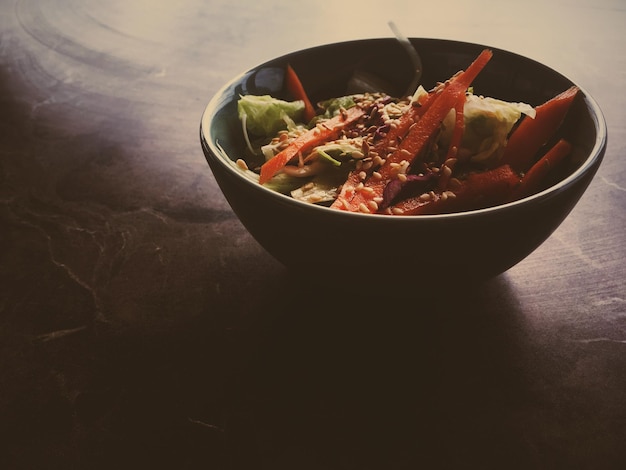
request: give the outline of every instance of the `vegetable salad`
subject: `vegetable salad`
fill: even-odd
[[[240,96],[238,110],[250,157],[238,160],[237,167],[260,184],[304,202],[325,205],[337,210],[374,214],[407,215],[446,213],[489,207],[524,197],[541,189],[547,177],[571,152],[571,144],[562,139],[554,143],[554,137],[579,90],[573,87],[536,108],[524,103],[508,102],[474,93],[471,83],[493,56],[491,50],[484,50],[468,67],[428,91],[421,86],[410,96],[394,97],[382,92],[367,92],[328,99],[313,106],[295,72],[289,65],[286,69],[286,87],[294,100],[285,101],[269,96]]]

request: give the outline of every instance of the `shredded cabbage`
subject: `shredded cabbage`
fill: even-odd
[[[528,104],[508,102],[493,98],[476,95],[469,93],[464,108],[464,121],[465,127],[460,152],[466,152],[474,162],[486,162],[492,158],[499,159],[505,147],[508,135],[515,124],[520,118],[523,113],[531,118],[535,118],[535,109]],[[447,149],[454,128],[455,114],[453,109],[444,119],[442,132],[439,139],[440,145]]]

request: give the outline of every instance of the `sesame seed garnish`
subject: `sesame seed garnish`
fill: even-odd
[[[352,155],[353,158],[358,159],[363,159],[365,155],[364,154],[363,152],[359,151],[353,151],[351,155]]]
[[[371,212],[368,207],[364,203],[360,203],[359,206],[359,211],[365,213],[371,213]]]
[[[243,170],[247,170],[249,169],[246,162],[242,159],[237,159],[236,164],[239,169]]]
[[[347,209],[348,207],[349,209],[349,204],[344,198],[340,197],[337,198],[337,199],[342,206]]]

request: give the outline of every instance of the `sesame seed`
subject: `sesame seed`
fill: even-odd
[[[382,177],[381,173],[375,171],[375,172],[372,173],[372,177],[377,180],[378,180],[382,179]]]
[[[367,173],[364,171],[359,172],[359,175],[358,175],[361,180],[365,180],[367,176]]]
[[[407,175],[404,173],[399,173],[398,175],[398,179],[402,182],[406,182],[407,180]]]
[[[243,159],[238,159],[236,162],[237,167],[242,170],[247,170],[249,169],[246,163]]]
[[[404,214],[404,210],[400,208],[392,208],[391,211],[394,215],[400,215]]]
[[[378,211],[379,207],[377,203],[373,200],[369,200],[367,204],[368,208],[373,212],[374,212]]]
[[[431,195],[428,193],[423,193],[423,194],[419,196],[419,200],[425,202],[430,200],[431,199]]]
[[[345,208],[347,209],[349,207],[348,203],[344,198],[340,197],[337,198],[337,199],[340,204]]]
[[[359,206],[359,211],[365,213],[370,213],[370,211],[368,207],[364,203],[360,203]]]

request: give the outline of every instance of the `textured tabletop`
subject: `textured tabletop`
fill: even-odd
[[[163,2],[132,0],[2,0],[0,15],[0,469],[214,468],[219,469],[496,469],[619,468],[626,458],[626,125],[624,90],[626,78],[626,7],[619,0],[445,2],[445,8],[422,2],[300,2],[224,0]],[[206,104],[227,80],[250,67],[295,50],[337,41],[391,36],[390,19],[408,36],[456,39],[508,50],[543,62],[584,87],[600,103],[609,127],[605,160],[577,207],[541,247],[507,272],[475,288],[436,295],[371,291],[367,296],[309,281],[305,273],[290,273],[262,249],[239,222],[219,190],[200,148],[199,123]]]

